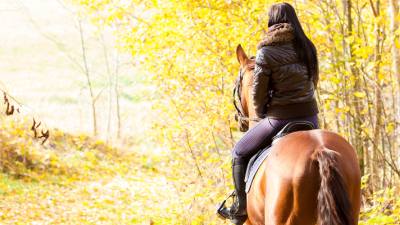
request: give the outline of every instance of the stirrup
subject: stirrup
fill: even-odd
[[[228,208],[225,206],[226,200],[224,200],[220,205],[217,211],[218,217],[222,219],[228,219],[235,225],[243,225],[246,221],[248,217],[247,215],[232,215],[230,211],[230,208]]]
[[[232,198],[236,196],[236,194],[234,190],[223,202],[219,204],[217,208],[217,212],[218,216],[222,219],[233,219],[230,216],[230,212],[229,214],[230,209],[225,206],[226,202],[229,198]]]
[[[247,219],[248,218],[247,214],[243,215],[238,215],[232,214],[231,209],[232,208],[228,208],[225,206],[226,202],[229,198],[233,198],[237,197],[235,191],[234,191],[218,206],[217,213],[219,218],[224,219],[229,219],[233,224],[238,225],[243,225],[244,223]],[[235,203],[235,198],[234,201]]]

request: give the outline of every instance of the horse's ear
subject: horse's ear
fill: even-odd
[[[239,62],[241,65],[247,63],[245,62],[249,59],[248,58],[245,52],[240,44],[237,47],[236,52],[237,58]]]

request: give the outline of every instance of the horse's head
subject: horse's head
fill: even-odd
[[[240,130],[243,131],[247,130],[249,126],[252,127],[255,123],[256,114],[252,102],[251,93],[252,89],[251,89],[253,82],[253,76],[255,61],[254,57],[249,58],[246,54],[241,45],[239,44],[236,50],[237,58],[240,64],[240,68],[238,77],[236,81],[234,98],[239,100],[239,103],[235,101],[235,105],[237,112],[237,119],[239,123]]]

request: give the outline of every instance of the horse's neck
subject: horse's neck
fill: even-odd
[[[249,128],[251,128],[257,123],[252,120],[256,118],[257,118],[253,102],[253,99],[251,94],[252,90],[252,77],[248,77],[248,79],[244,79],[243,84],[243,97],[242,95],[243,101],[243,106],[244,110],[248,115],[249,119],[250,117]]]

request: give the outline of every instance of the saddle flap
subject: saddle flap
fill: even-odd
[[[270,152],[271,146],[269,146],[259,151],[256,155],[252,157],[249,164],[248,165],[245,178],[246,186],[245,190],[247,194],[251,187],[251,185],[256,174],[259,168],[268,156]]]
[[[255,155],[250,159],[247,169],[245,177],[246,187],[246,193],[250,190],[253,180],[259,168],[268,156],[270,152],[271,148],[271,146],[269,146],[263,149],[262,149]],[[281,129],[272,139],[272,143],[277,139],[282,137],[290,133],[292,133],[298,131],[310,130],[315,129],[314,124],[308,121],[292,121],[294,122],[290,122]]]

